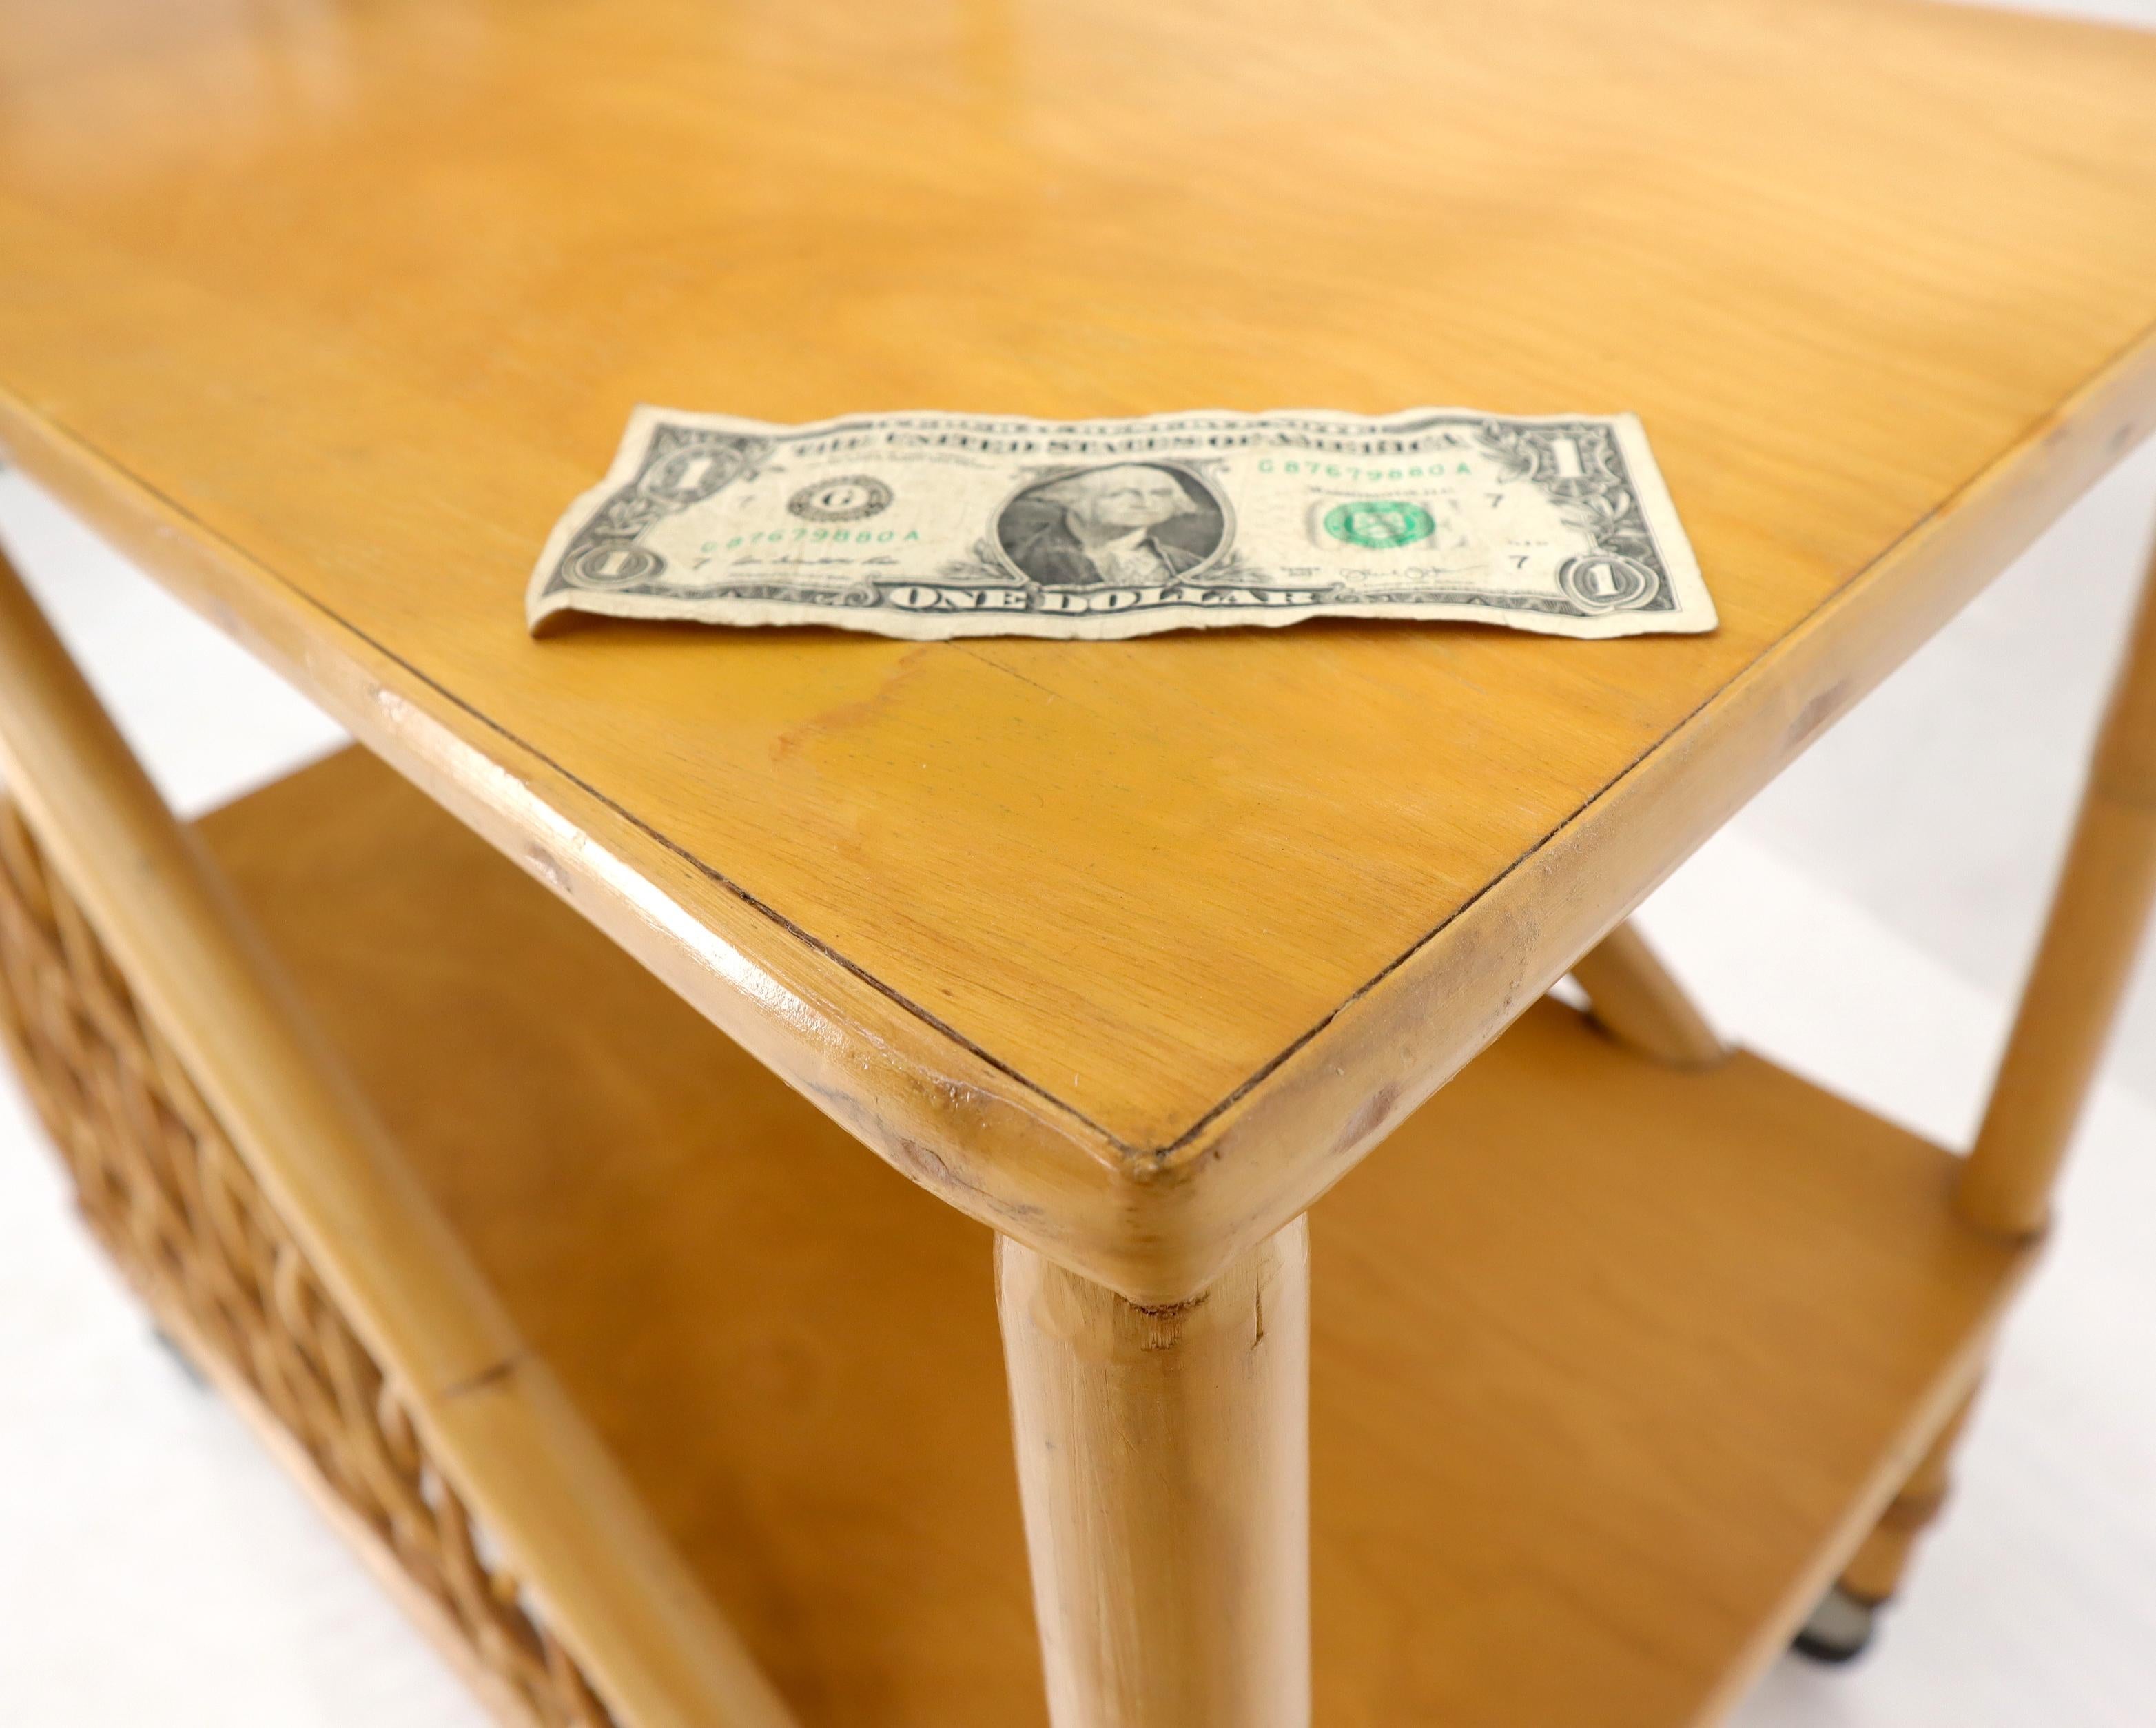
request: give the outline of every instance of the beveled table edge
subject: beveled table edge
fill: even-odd
[[[2156,327],[2152,327],[1834,593],[1764,654],[1570,815],[1513,865],[1163,1147],[1126,1146],[777,913],[673,849],[640,870],[622,855],[633,831],[666,842],[512,734],[477,714],[61,423],[0,388],[0,449],[87,524],[240,644],[280,671],[398,772],[572,905],[729,1035],[896,1167],[968,1214],[1144,1304],[1179,1301],[1204,1286],[1228,1259],[1301,1212],[1502,1029],[1833,720],[1914,650],[2156,423]],[[692,895],[716,909],[708,920],[689,912]]]
[[[1163,1168],[1218,1162],[1253,1205],[1238,1217],[1232,1192],[1215,1192],[1211,1228],[1232,1254],[1306,1208],[1507,1027],[1808,746],[1939,629],[2059,516],[2156,428],[2156,324],[2151,325],[2075,392],[1842,584],[1750,666],[1587,801],[1497,879],[1159,1155]]]

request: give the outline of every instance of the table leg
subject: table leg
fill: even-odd
[[[1878,1612],[1897,1593],[1918,1541],[1941,1510],[1950,1492],[1952,1455],[1973,1412],[1974,1391],[1944,1425],[1796,1638],[1798,1650],[1825,1663],[1849,1661],[1864,1651],[1871,1641]]]
[[[2060,1167],[2128,984],[2156,894],[2156,559],[2152,561],[2125,660],[2106,716],[2067,856],[1989,1102],[1956,1197],[1964,1218],[1989,1233],[2023,1237],[2043,1229]]]
[[[1591,1017],[1619,1041],[1660,1062],[1677,1068],[1702,1069],[1716,1065],[1727,1058],[1729,1050],[1631,921],[1627,920],[1617,926],[1571,967],[1572,977],[1589,997]]]
[[[2026,1238],[2047,1226],[2052,1192],[2128,986],[2156,897],[2156,561],[2152,561],[2123,662],[2101,731],[2067,856],[1976,1143],[1962,1172],[1955,1198],[1962,1218],[1986,1234]],[[1798,1648],[1830,1659],[1846,1659],[1869,1642],[1874,1611],[1896,1591],[1916,1542],[1945,1497],[1952,1451],[1969,1417],[1966,1402],[1948,1424],[1800,1637]]]
[[[1948,1420],[1841,1575],[1841,1587],[1860,1602],[1872,1604],[1886,1602],[1896,1592],[1917,1540],[1943,1508],[1951,1488],[1950,1467],[1953,1452],[1972,1414],[1974,1392]]]
[[[1142,1309],[1005,1238],[998,1241],[998,1287],[1035,1602],[1054,1728],[1306,1728],[1310,1720],[1307,1394],[1309,1320],[1306,1223],[1300,1218],[1241,1257],[1197,1299],[1168,1309]]]

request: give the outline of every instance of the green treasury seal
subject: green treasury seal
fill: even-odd
[[[1341,541],[1370,549],[1390,549],[1421,541],[1432,534],[1435,525],[1431,514],[1419,505],[1403,500],[1357,500],[1336,505],[1326,514],[1322,523],[1326,532]]]

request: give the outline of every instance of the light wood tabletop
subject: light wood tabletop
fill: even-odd
[[[1945,618],[2156,417],[2156,39],[1980,12],[1863,3],[1286,8],[1269,0],[879,8],[838,3],[250,8],[162,0],[5,0],[0,39],[0,443],[83,516],[246,642],[906,1174],[1002,1232],[1139,1300],[1178,1298],[1296,1214],[1531,1002],[1743,801]],[[1075,417],[1200,407],[1639,413],[1723,621],[1712,635],[1580,644],[1476,628],[1322,625],[1099,644],[947,643],[602,623],[529,640],[521,592],[548,525],[596,477],[638,401],[784,419],[916,407]]]

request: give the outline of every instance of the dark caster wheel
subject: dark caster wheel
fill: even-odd
[[[1794,1640],[1793,1648],[1802,1655],[1823,1664],[1845,1664],[1862,1654],[1872,1642],[1879,1606],[1853,1596],[1837,1584],[1827,1591]]]

